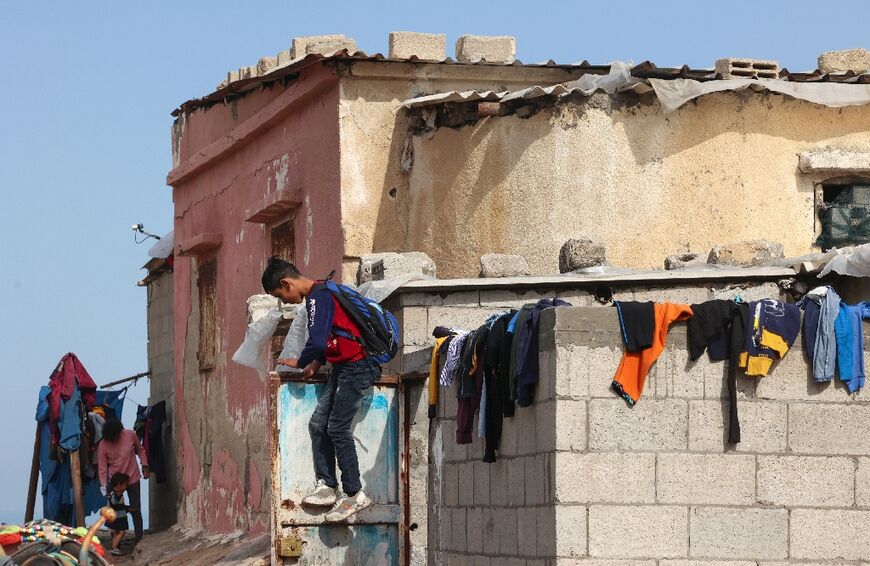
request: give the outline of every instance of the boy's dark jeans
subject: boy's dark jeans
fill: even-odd
[[[322,480],[329,486],[335,488],[338,484],[336,473],[336,459],[341,472],[341,478],[344,492],[349,495],[355,495],[361,488],[359,466],[355,443],[351,429],[351,425],[360,407],[364,394],[380,376],[380,367],[373,361],[367,358],[360,361],[334,365],[325,390],[321,395],[309,423],[309,430],[312,443],[314,465],[316,478]]]

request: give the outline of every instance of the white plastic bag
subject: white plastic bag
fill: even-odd
[[[272,308],[265,315],[250,323],[246,332],[245,340],[232,356],[232,360],[238,364],[253,368],[261,372],[266,370],[263,362],[262,349],[274,334],[283,315],[280,308]]]

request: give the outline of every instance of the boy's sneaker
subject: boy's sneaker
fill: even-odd
[[[336,489],[328,486],[323,479],[318,479],[315,489],[303,498],[302,503],[303,505],[315,507],[332,507],[336,502],[337,498],[336,493]]]
[[[362,490],[353,496],[345,496],[339,499],[331,510],[325,516],[325,522],[340,522],[346,520],[353,515],[366,508],[372,505],[372,500],[366,496]]]
[[[110,554],[114,556],[121,556],[124,554],[121,550],[117,548],[114,548],[110,550]]]

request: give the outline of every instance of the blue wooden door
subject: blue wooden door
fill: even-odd
[[[276,564],[323,565],[394,565],[400,562],[399,525],[401,518],[399,472],[399,450],[400,396],[396,387],[391,385],[375,385],[365,397],[353,425],[363,488],[375,504],[341,524],[324,524],[323,517],[327,511],[302,507],[301,500],[315,484],[308,424],[325,383],[282,382],[275,393],[273,416],[277,430],[273,430],[273,451],[277,465],[273,465],[273,506],[274,532],[277,539],[288,537],[303,541],[300,558],[283,558],[276,556]]]

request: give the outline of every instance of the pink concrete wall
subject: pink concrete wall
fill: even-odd
[[[289,89],[303,91],[307,80],[320,85],[316,91],[292,102],[288,109],[232,149],[209,161],[201,170],[174,183],[175,241],[181,243],[203,233],[220,233],[222,242],[213,255],[217,261],[217,311],[218,361],[213,373],[200,374],[196,356],[199,336],[195,258],[178,257],[175,266],[175,345],[177,450],[182,479],[179,519],[185,525],[221,532],[232,531],[265,532],[268,525],[269,458],[267,436],[267,385],[255,371],[235,364],[229,359],[244,337],[247,321],[245,301],[249,295],[262,292],[260,278],[271,250],[270,227],[245,222],[246,212],[274,191],[300,189],[304,199],[295,216],[296,264],[306,273],[319,276],[341,268],[343,240],[340,218],[338,82],[330,69],[318,66],[305,69],[296,82],[249,94],[234,104],[220,105],[188,114],[179,140],[180,170],[191,157],[201,154],[247,120],[255,119]]]

